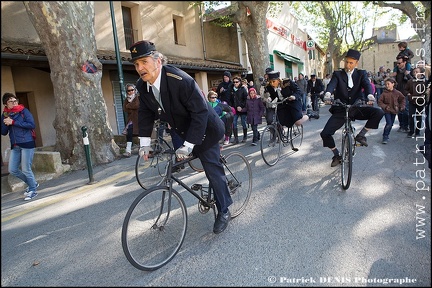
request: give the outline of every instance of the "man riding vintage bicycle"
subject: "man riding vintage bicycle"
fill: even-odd
[[[363,146],[368,146],[365,135],[369,129],[377,129],[384,114],[383,110],[377,107],[373,107],[373,103],[375,102],[375,98],[372,94],[372,87],[365,70],[356,69],[361,54],[358,50],[349,49],[345,57],[344,69],[338,71],[334,71],[331,80],[327,86],[324,101],[330,101],[331,94],[334,94],[334,100],[339,99],[344,103],[349,104],[353,104],[359,101],[365,101],[370,106],[353,107],[350,111],[350,116],[352,119],[367,120],[366,124],[354,139]],[[332,114],[320,134],[323,141],[323,147],[327,147],[331,149],[334,155],[331,164],[331,168],[339,165],[342,158],[337,148],[333,137],[334,133],[344,125],[345,119],[345,111],[343,107],[337,106],[332,106],[329,110]]]
[[[176,155],[179,160],[188,159],[194,153],[201,161],[205,174],[214,190],[218,215],[214,225],[213,232],[217,234],[225,230],[231,217],[228,207],[233,203],[225,177],[224,168],[220,162],[220,152],[219,141],[224,135],[225,129],[224,124],[215,111],[204,98],[201,90],[193,78],[189,75],[176,67],[167,64],[167,58],[157,51],[154,43],[147,41],[140,41],[130,46],[131,60],[140,78],[136,83],[136,87],[140,94],[140,107],[138,112],[140,147],[139,153],[146,161],[152,149],[150,145],[154,122],[158,115],[158,107],[162,110],[161,115],[184,141],[183,145],[176,150]]]

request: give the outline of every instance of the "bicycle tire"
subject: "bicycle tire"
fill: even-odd
[[[282,143],[279,132],[276,130],[274,125],[267,125],[261,134],[260,145],[261,154],[263,159],[266,164],[270,166],[274,166],[279,160],[281,155],[281,147]]]
[[[289,128],[289,131],[290,143],[293,151],[298,151],[298,148],[301,146],[303,138],[303,126],[302,124],[298,126],[297,125],[293,125],[293,126]]]
[[[353,157],[352,150],[353,143],[352,141],[352,137],[349,133],[345,133],[343,136],[342,141],[342,150],[341,154],[342,158],[341,163],[341,180],[342,188],[345,190],[349,188],[351,182],[352,172]]]
[[[127,259],[132,265],[138,269],[146,271],[153,271],[163,266],[173,259],[181,247],[185,238],[187,227],[187,210],[184,201],[180,195],[176,190],[172,189],[170,198],[169,187],[163,186],[157,186],[142,192],[134,201],[129,208],[123,221],[121,239],[123,251]],[[171,206],[168,212],[168,204],[169,198]]]
[[[156,153],[153,158],[149,158],[146,162],[142,157],[138,155],[135,165],[135,176],[138,183],[144,190],[148,189],[152,187],[160,185],[164,179],[166,172],[166,168],[168,164],[169,159],[169,155],[166,154]],[[153,147],[154,152],[156,149],[162,151],[170,148],[170,145],[164,140],[160,143],[159,148]]]
[[[164,179],[166,171],[166,167],[168,164],[167,160],[158,156],[151,158],[147,161],[138,155],[136,162],[135,169],[135,173],[136,179],[139,185],[145,190],[146,190],[152,187],[160,185]]]
[[[225,156],[222,157],[228,185],[230,190],[230,194],[233,201],[229,208],[231,213],[231,217],[234,218],[241,214],[246,207],[249,201],[251,195],[252,189],[252,172],[250,164],[246,157],[242,154],[240,152],[234,151]]]
[[[204,170],[204,169],[202,165],[201,160],[197,157],[188,162],[189,166],[195,171],[198,172],[203,172]]]

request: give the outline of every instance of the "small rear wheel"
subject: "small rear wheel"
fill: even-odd
[[[274,125],[267,125],[261,134],[260,141],[260,148],[262,157],[264,161],[267,165],[271,166],[275,165],[278,161],[280,157],[281,153],[281,147],[282,143],[279,132],[276,130]]]
[[[297,151],[299,150],[297,149],[301,146],[303,138],[303,125],[298,125],[300,126],[294,125],[289,129],[290,144],[291,143],[292,150]]]

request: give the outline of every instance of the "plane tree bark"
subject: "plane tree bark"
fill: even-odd
[[[62,161],[70,165],[73,170],[85,168],[87,163],[86,152],[84,146],[83,136],[87,136],[91,160],[95,165],[112,162],[116,158],[119,148],[114,141],[112,130],[108,121],[106,104],[103,97],[101,85],[102,65],[97,58],[94,24],[94,3],[90,1],[24,1],[24,5],[31,20],[37,32],[48,59],[51,71],[50,75],[54,91],[55,119],[53,125],[56,132],[56,139],[55,150],[60,152]]]

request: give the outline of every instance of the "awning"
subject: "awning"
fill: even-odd
[[[287,54],[279,51],[277,50],[273,50],[273,53],[286,60],[290,62],[298,63],[299,64],[303,65],[304,63],[298,58]]]

